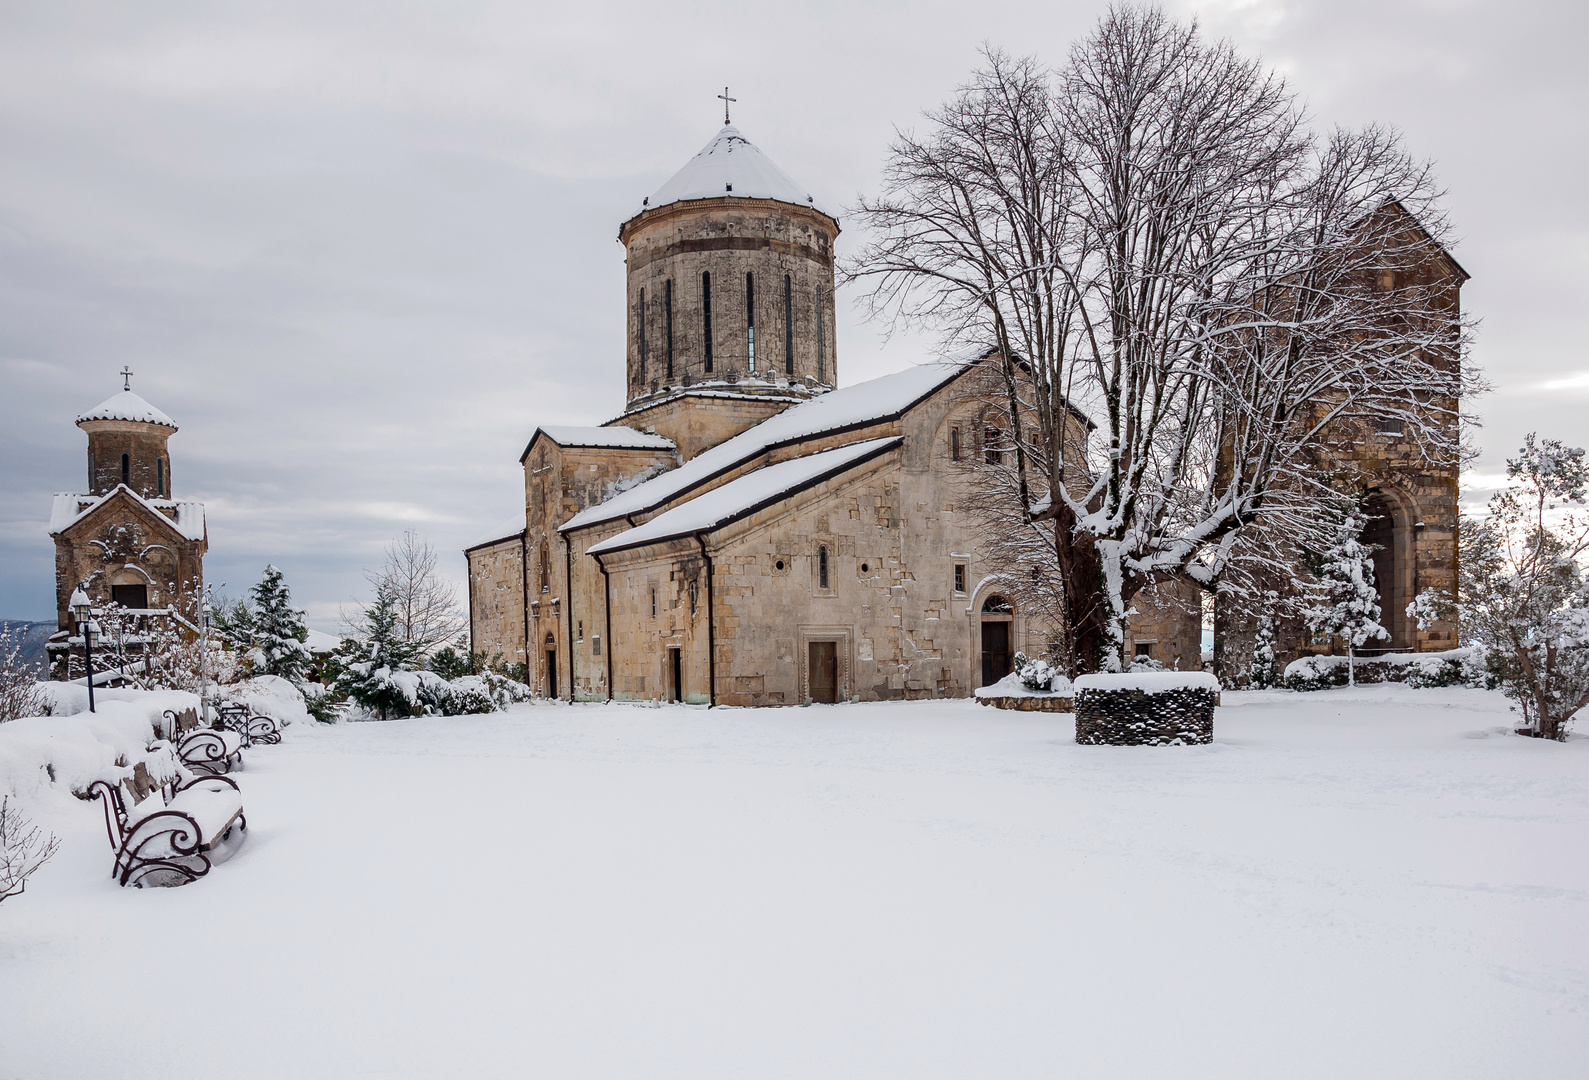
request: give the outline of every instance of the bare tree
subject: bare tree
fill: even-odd
[[[1302,546],[1324,546],[1342,505],[1342,483],[1329,470],[1331,440],[1353,440],[1376,421],[1399,423],[1433,464],[1455,462],[1460,452],[1459,401],[1479,385],[1462,367],[1463,325],[1436,265],[1448,230],[1428,166],[1407,156],[1395,134],[1378,127],[1316,135],[1281,78],[1154,8],[1116,7],[1056,72],[995,52],[954,101],[928,116],[931,134],[896,138],[880,199],[863,201],[855,212],[876,238],[845,264],[846,278],[866,284],[874,316],[925,321],[951,343],[992,343],[1003,358],[1009,461],[980,478],[1006,490],[1004,516],[1049,550],[1071,669],[1121,666],[1132,597],[1159,580],[1178,577],[1206,589],[1259,589],[1251,567]]]
[[[22,812],[11,805],[8,797],[0,797],[0,901],[22,893],[29,877],[55,854],[60,842],[55,836],[43,833],[29,822]]]
[[[40,669],[38,665],[28,662],[23,655],[23,649],[26,627],[16,627],[10,624],[0,624],[0,723],[26,716],[38,715],[44,712],[46,700],[39,686]]]
[[[438,555],[427,539],[410,530],[406,531],[387,546],[384,566],[378,571],[366,570],[365,577],[378,593],[384,588],[392,594],[397,622],[395,628],[402,641],[416,648],[422,656],[435,647],[455,640],[465,629],[468,620],[459,607],[456,586],[440,577],[437,571]]]

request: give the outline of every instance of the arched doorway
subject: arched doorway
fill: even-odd
[[[982,686],[992,685],[1010,673],[1012,666],[1013,611],[1009,602],[1001,596],[991,594],[982,605],[980,614]]]
[[[1393,500],[1383,493],[1375,493],[1364,502],[1363,511],[1367,520],[1359,540],[1372,549],[1373,570],[1381,608],[1380,622],[1390,637],[1370,640],[1360,652],[1368,653],[1411,647],[1404,610],[1412,599],[1405,569],[1408,564],[1407,528]]]

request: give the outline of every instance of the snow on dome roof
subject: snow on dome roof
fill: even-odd
[[[169,427],[174,430],[178,427],[171,418],[129,389],[114,394],[94,408],[76,417],[76,423],[95,420],[119,420],[146,423]]]
[[[652,209],[675,202],[722,197],[762,198],[816,207],[810,195],[732,125],[725,125],[705,147],[645,201],[643,209]]]

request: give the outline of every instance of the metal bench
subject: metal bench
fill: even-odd
[[[224,728],[240,735],[243,747],[249,747],[257,743],[263,745],[275,745],[281,742],[280,725],[275,718],[262,714],[252,713],[248,704],[231,701],[218,705],[217,710]]]
[[[178,770],[176,779],[163,783],[152,779],[144,763],[139,761],[119,783],[100,778],[90,785],[88,794],[102,799],[110,842],[116,853],[112,875],[122,887],[181,886],[206,875],[214,864],[230,859],[247,837],[240,790],[230,776],[183,774]]]
[[[232,772],[241,769],[244,740],[237,732],[227,730],[219,731],[200,725],[197,710],[191,708],[179,711],[164,710],[164,716],[169,719],[169,736],[176,749],[177,756],[184,766],[195,772],[212,775]]]

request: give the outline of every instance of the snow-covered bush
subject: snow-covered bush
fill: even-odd
[[[285,677],[269,675],[259,675],[245,682],[226,688],[224,692],[226,697],[247,704],[252,712],[271,717],[284,726],[308,723],[312,718],[306,702],[306,695]]]
[[[1583,563],[1589,555],[1589,518],[1577,511],[1589,502],[1589,466],[1583,448],[1570,448],[1555,440],[1538,440],[1531,432],[1518,457],[1506,462],[1510,485],[1491,498],[1484,519],[1463,519],[1460,533],[1457,601],[1432,590],[1421,594],[1407,610],[1423,627],[1456,614],[1464,639],[1483,645],[1488,670],[1524,718],[1522,732],[1550,739],[1565,738],[1567,724],[1589,703],[1589,576]]]
[[[1051,691],[1056,675],[1063,680],[1063,672],[1054,664],[1043,658],[1030,658],[1018,651],[1013,658],[1013,668],[1021,683],[1026,689],[1036,691]]]
[[[1435,653],[1400,653],[1368,658],[1353,658],[1338,656],[1308,656],[1291,662],[1285,669],[1281,682],[1288,689],[1301,692],[1317,691],[1359,683],[1395,682],[1418,688],[1430,688],[1452,686],[1494,687],[1485,671],[1482,652],[1472,647]]]
[[[305,682],[299,689],[303,695],[306,710],[313,719],[320,723],[335,723],[339,718],[336,696],[325,686],[312,682]]]

